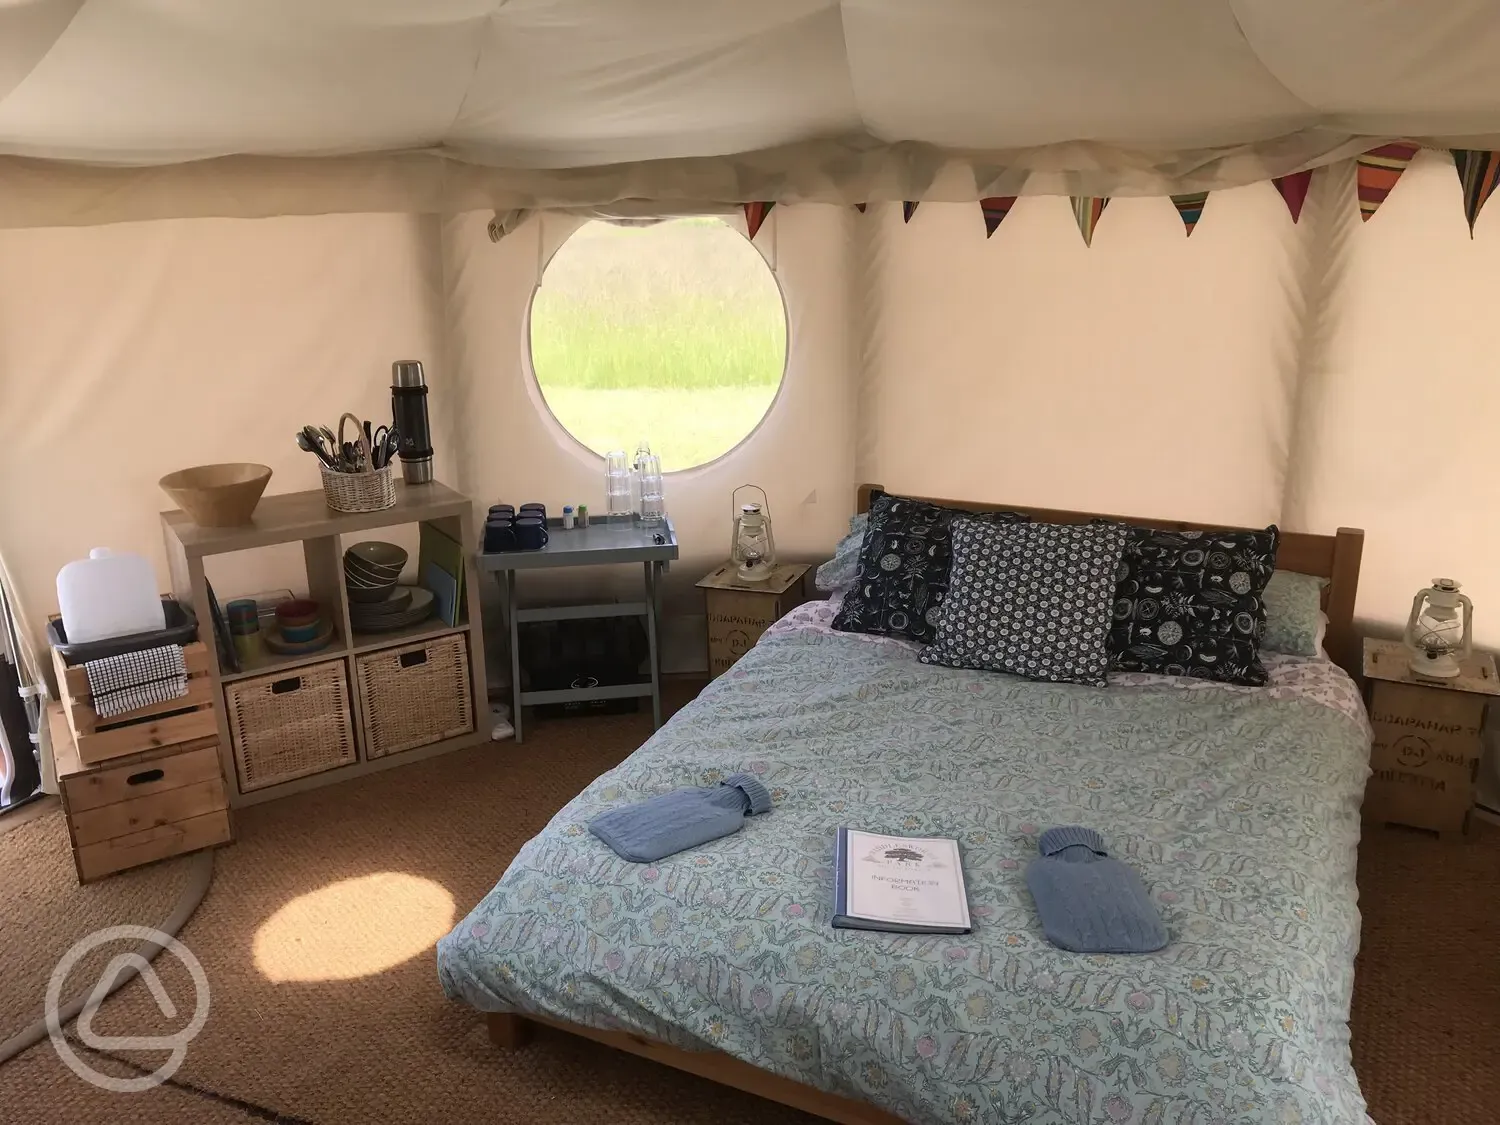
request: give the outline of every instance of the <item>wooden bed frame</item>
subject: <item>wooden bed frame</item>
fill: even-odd
[[[719,1051],[688,1051],[631,1032],[601,1030],[541,1016],[512,1013],[486,1013],[490,1041],[507,1050],[525,1046],[537,1025],[548,1026],[801,1110],[841,1125],[903,1125],[902,1119],[873,1105],[828,1093],[753,1066]],[[1363,545],[1364,531],[1340,527],[1333,536],[1283,531],[1278,551],[1277,568],[1328,578],[1323,605],[1329,621],[1324,647],[1331,659],[1357,678],[1361,667],[1360,642],[1352,623]],[[941,505],[975,511],[1023,511],[1037,520],[1054,523],[1082,523],[1101,517],[1167,530],[1230,530],[1227,526],[925,497],[912,497]],[[886,491],[880,486],[867,484],[857,488],[857,512],[868,512],[874,493]]]

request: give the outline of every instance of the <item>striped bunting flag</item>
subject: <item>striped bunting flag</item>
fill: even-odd
[[[1109,197],[1071,197],[1072,206],[1078,226],[1087,246],[1091,246],[1092,236],[1100,218],[1109,201]]]
[[[1018,198],[1014,196],[1007,197],[989,197],[981,198],[979,202],[984,219],[986,230],[986,238],[990,237],[998,226],[1006,217]]]
[[[1196,224],[1200,219],[1209,192],[1197,192],[1172,195],[1171,199],[1177,210],[1185,226],[1187,236],[1191,235]]]
[[[1472,238],[1475,223],[1483,206],[1500,181],[1500,152],[1495,151],[1451,149],[1462,187],[1465,213]]]
[[[743,205],[747,225],[748,237],[753,241],[769,213],[775,206],[775,202],[750,202]]]
[[[903,221],[909,223],[919,204],[919,201],[903,201]]]
[[[1368,151],[1356,158],[1357,194],[1362,221],[1368,221],[1384,201],[1418,150],[1418,146],[1405,142],[1393,142]]]
[[[1294,223],[1298,222],[1308,191],[1312,174],[1312,169],[1274,178],[1272,182],[1285,201]]]

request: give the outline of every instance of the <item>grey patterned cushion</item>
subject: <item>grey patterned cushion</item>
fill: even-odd
[[[818,590],[833,593],[847,590],[855,584],[858,578],[859,559],[869,520],[868,513],[859,513],[850,518],[849,532],[837,545],[833,558],[819,567],[815,575],[815,585]]]
[[[1265,631],[1261,641],[1261,648],[1266,651],[1310,657],[1319,655],[1318,635],[1322,622],[1321,595],[1327,580],[1319,577],[1276,569],[1262,594],[1266,617]]]
[[[952,522],[952,565],[948,593],[937,614],[936,641],[919,655],[923,663],[1014,673],[1034,680],[1105,686],[1109,660],[1107,645],[1118,568],[1127,535],[1125,527],[1108,525],[996,524],[963,518]]]

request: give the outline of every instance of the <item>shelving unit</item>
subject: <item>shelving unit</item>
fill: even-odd
[[[341,659],[353,684],[353,659],[358,655],[452,634],[466,634],[475,731],[387,757],[365,758],[363,730],[357,729],[358,758],[351,764],[241,794],[225,707],[216,708],[220,754],[234,806],[253,804],[432,756],[488,740],[488,706],[472,504],[467,497],[439,483],[409,486],[397,483],[395,506],[380,512],[345,514],[328,509],[322,489],[263,497],[249,525],[230,528],[200,528],[182,511],[163,512],[161,518],[174,595],[192,605],[203,628],[215,694],[221,704],[224,684]],[[211,556],[295,542],[302,544],[310,597],[330,611],[335,629],[332,643],[315,653],[285,656],[268,654],[253,666],[237,672],[224,672],[213,637],[204,560]],[[344,546],[383,528],[428,522],[461,544],[465,562],[466,614],[455,627],[433,617],[408,628],[384,633],[356,633],[351,627],[341,565]]]

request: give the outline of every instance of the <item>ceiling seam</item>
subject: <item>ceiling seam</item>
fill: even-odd
[[[475,50],[471,73],[458,106],[448,126],[442,132],[437,141],[438,146],[450,144],[450,136],[463,114],[476,83],[484,51],[484,41],[482,35]],[[510,0],[499,0],[482,19],[480,26],[494,23],[502,8],[508,4]]]
[[[1259,53],[1255,44],[1245,30],[1237,12],[1237,0],[1226,0],[1226,5],[1235,28],[1255,61],[1266,75],[1286,93],[1310,113],[1321,118],[1322,111],[1289,86],[1269,65]],[[1324,127],[1320,119],[1317,126]]]

